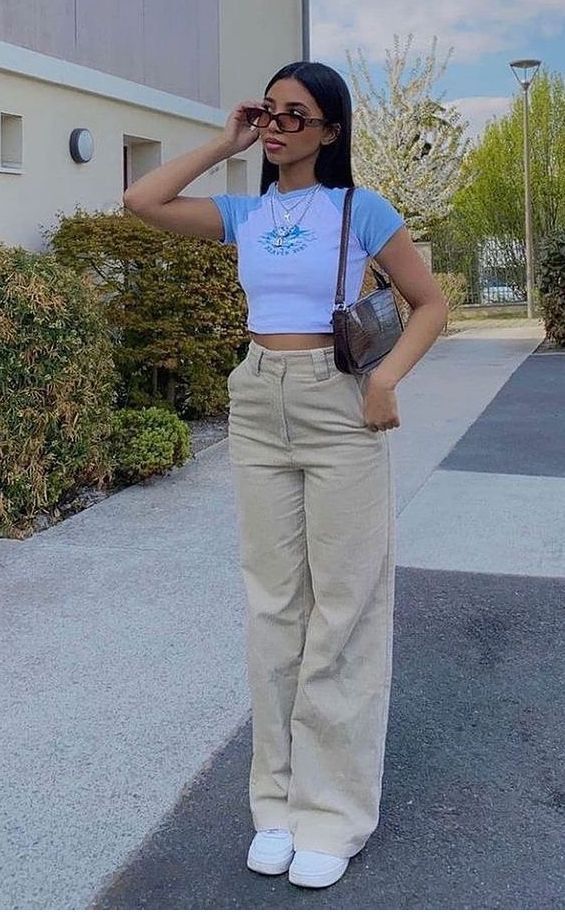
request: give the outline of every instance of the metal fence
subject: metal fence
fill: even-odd
[[[483,306],[508,304],[517,305],[526,303],[526,281],[525,252],[521,243],[511,240],[489,238],[475,244],[459,245],[448,239],[440,237],[433,240],[432,247],[432,266],[435,273],[457,274],[464,277],[465,285],[465,293],[464,304],[468,306]]]

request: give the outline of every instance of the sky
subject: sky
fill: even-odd
[[[451,47],[453,52],[444,77],[436,85],[445,102],[455,103],[469,124],[468,135],[472,138],[479,136],[488,120],[507,112],[514,96],[522,91],[508,64],[512,60],[523,58],[538,58],[549,71],[565,73],[565,0],[310,0],[311,58],[330,65],[339,71],[351,88],[345,49],[349,50],[354,58],[360,46],[369,64],[372,78],[377,87],[383,86],[384,74],[382,66],[387,48],[392,49],[395,33],[403,42],[413,33],[413,55],[426,56],[434,35],[438,38],[437,58],[442,62]]]

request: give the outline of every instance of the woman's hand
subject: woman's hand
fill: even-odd
[[[261,101],[251,100],[240,103],[234,107],[229,116],[224,129],[224,139],[233,151],[233,154],[244,151],[252,145],[259,137],[259,131],[248,124],[245,112],[245,108],[263,108],[265,104]]]
[[[394,384],[388,381],[378,374],[378,369],[369,374],[364,395],[364,418],[367,425],[371,430],[386,430],[400,426],[400,422]]]

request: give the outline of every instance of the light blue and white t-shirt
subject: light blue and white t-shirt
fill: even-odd
[[[237,244],[238,253],[238,277],[246,295],[248,308],[247,328],[254,333],[332,333],[331,317],[334,306],[339,257],[343,205],[346,188],[321,186],[307,211],[280,246],[275,245],[277,234],[274,227],[271,207],[272,183],[266,193],[259,196],[215,195],[211,197],[220,211],[224,227],[223,243]],[[345,303],[353,303],[359,296],[368,258],[377,254],[404,222],[397,210],[377,192],[366,188],[356,188],[353,196],[346,277]],[[280,194],[286,206],[306,196],[311,187]],[[277,224],[284,224],[283,213],[275,198],[273,202]],[[292,224],[303,206],[300,202],[290,215]]]

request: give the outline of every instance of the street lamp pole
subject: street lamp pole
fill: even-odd
[[[538,71],[541,61],[533,59],[511,61],[510,66],[524,91],[523,122],[525,209],[526,262],[527,312],[528,319],[534,317],[534,279],[533,240],[531,194],[529,132],[529,89]],[[519,70],[523,70],[523,76],[517,75]],[[533,70],[530,76],[529,70]]]

